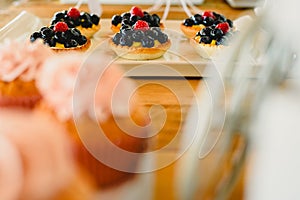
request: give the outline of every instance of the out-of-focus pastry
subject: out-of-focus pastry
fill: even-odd
[[[115,65],[105,66],[105,58],[100,55],[91,60],[87,59],[85,60],[83,56],[74,54],[67,55],[58,55],[49,60],[45,63],[38,79],[38,87],[42,94],[43,101],[39,108],[47,112],[51,112],[60,122],[66,126],[71,136],[77,145],[76,152],[75,152],[78,164],[94,179],[100,188],[109,187],[123,183],[133,176],[138,165],[139,153],[146,151],[146,143],[145,139],[147,132],[143,126],[147,124],[147,119],[144,115],[143,108],[138,103],[138,98],[134,93],[134,84],[128,79],[123,77],[122,71]],[[134,157],[130,154],[136,154]],[[135,136],[129,135],[130,134],[135,134]]]
[[[41,41],[38,41],[34,43],[26,42],[21,42],[13,40],[7,40],[2,44],[0,44],[0,107],[13,106],[19,106],[28,108],[32,108],[41,98],[41,96],[35,85],[35,80],[37,72],[45,60],[49,57],[53,55],[51,50],[43,45]]]

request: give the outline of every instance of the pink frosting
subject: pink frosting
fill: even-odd
[[[109,62],[102,56],[84,58],[81,54],[69,54],[67,55],[58,55],[47,60],[41,69],[39,76],[37,78],[37,86],[47,104],[55,111],[61,120],[65,120],[72,119],[73,115],[79,116],[87,112],[92,118],[97,117],[100,121],[105,119],[112,114],[120,116],[128,115],[129,111],[129,103],[133,102],[131,96],[134,90],[134,85],[129,79],[125,78],[122,71],[116,65],[105,65]]]
[[[33,43],[29,42],[20,42],[12,40],[7,40],[2,44],[0,46],[0,63],[1,67],[0,70],[0,80],[7,82],[12,81],[19,77],[22,81],[30,81],[34,79],[37,71],[46,58],[52,55],[52,51],[39,41]]]
[[[0,143],[7,145],[1,146],[1,150],[10,155],[6,155],[5,160],[0,154],[0,175],[3,168],[6,176],[0,176],[1,191],[0,194],[0,199],[10,199],[8,198],[1,198],[4,195],[13,199],[51,199],[51,197],[67,186],[73,178],[75,171],[74,161],[72,155],[72,146],[71,141],[64,129],[52,116],[45,113],[37,112],[31,112],[26,110],[0,109],[0,119],[1,123],[0,130]],[[8,169],[8,164],[12,165]],[[16,196],[7,196],[12,194]]]

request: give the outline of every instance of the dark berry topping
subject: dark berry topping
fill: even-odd
[[[211,17],[204,17],[203,20],[203,24],[206,26],[210,26],[214,24],[214,19]]]
[[[193,26],[194,24],[194,20],[190,18],[188,18],[184,20],[183,25],[188,26]]]
[[[152,37],[148,36],[146,37],[141,40],[143,48],[144,47],[150,48],[154,46],[154,39]]]
[[[112,19],[111,23],[115,26],[116,26],[120,23],[122,22],[122,17],[119,15],[114,15],[112,18]]]
[[[68,28],[65,30],[66,26],[65,28],[66,23],[64,22],[59,22],[53,26],[47,27],[42,27],[39,32],[34,32],[30,37],[30,41],[33,42],[38,38],[43,39],[44,43],[45,44],[51,47],[55,47],[57,43],[63,44],[65,48],[77,47],[78,45],[82,45],[86,43],[87,42],[87,38],[81,34],[79,30],[75,28]]]
[[[92,15],[86,12],[81,12],[76,8],[71,8],[68,10],[66,10],[55,13],[53,19],[52,17],[51,25],[54,25],[59,22],[65,22],[68,26],[69,28],[73,28],[81,25],[82,27],[86,28],[90,28],[94,23],[94,25],[98,25],[100,21],[100,17],[95,14],[92,14]]]

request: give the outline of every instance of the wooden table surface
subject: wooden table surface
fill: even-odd
[[[160,105],[165,109],[167,116],[165,123],[160,131],[151,145],[151,148],[156,149],[160,148],[169,143],[173,138],[175,134],[180,134],[185,122],[185,117],[194,97],[194,93],[189,90],[186,90],[185,86],[186,82],[194,90],[203,83],[202,78],[190,78],[186,79],[178,78],[171,78],[141,77],[139,78],[134,78],[134,81],[141,86],[138,91],[141,97],[142,104],[146,107],[149,108],[155,105]],[[60,10],[69,8],[72,5],[63,5],[56,1],[44,1],[32,0],[25,4],[23,4],[10,6],[6,11],[0,11],[0,28],[16,16],[23,10],[30,12],[40,17],[47,18],[51,17],[52,14]],[[174,170],[176,167],[176,162],[162,169],[153,172],[155,179],[155,184],[154,199],[169,199],[167,200],[177,199],[174,187]],[[233,9],[224,0],[205,0],[204,4],[197,6],[202,10],[212,10],[223,14],[228,18],[233,19],[233,20],[240,16],[253,13],[252,9]],[[128,11],[131,7],[131,5],[103,5],[103,13],[102,18],[111,18],[114,14]],[[172,9],[168,19],[173,19],[182,20],[187,17],[180,7],[176,6],[172,6]],[[243,192],[242,189],[242,176],[240,176],[240,182],[232,194],[232,199],[242,199]],[[158,127],[161,122],[160,116],[158,115],[153,117],[153,121]],[[172,155],[173,151],[176,151],[176,145],[174,148],[165,153]],[[84,4],[81,9],[87,10],[87,8]],[[147,8],[150,6],[141,5],[142,8]],[[169,88],[176,88],[176,93]],[[180,103],[178,100],[178,95],[182,100]],[[156,12],[161,16],[162,16],[162,12]]]

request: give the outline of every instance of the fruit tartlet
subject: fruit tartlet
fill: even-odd
[[[137,60],[144,60],[155,59],[160,57],[171,47],[171,42],[167,34],[163,33],[159,27],[149,27],[148,23],[142,20],[138,20],[133,26],[123,26],[120,32],[115,34],[109,41],[109,44],[113,51],[119,56],[126,59]]]
[[[121,27],[125,25],[132,26],[139,20],[142,20],[147,22],[150,28],[151,27],[159,27],[162,29],[164,29],[164,27],[163,23],[160,22],[160,17],[156,14],[151,14],[147,12],[142,10],[141,8],[134,6],[133,6],[129,12],[121,13],[123,14],[119,15],[117,14],[112,17],[111,24],[111,28],[114,33],[116,33],[120,31]]]
[[[124,183],[132,178],[139,162],[139,153],[144,152],[147,147],[145,139],[147,131],[144,127],[148,121],[144,114],[143,109],[138,101],[138,96],[133,93],[135,86],[129,79],[125,78],[122,71],[115,65],[105,65],[110,61],[100,55],[87,59],[81,54],[72,53],[68,54],[58,54],[46,62],[42,69],[37,82],[38,87],[43,97],[43,100],[37,109],[54,115],[60,123],[66,127],[76,146],[74,152],[78,165],[95,181],[97,186],[101,189],[106,188],[112,188],[119,184]]]
[[[196,14],[184,20],[180,27],[182,31],[185,35],[186,37],[191,38],[195,37],[197,32],[198,32],[202,29],[209,26],[216,26],[217,24],[227,22],[231,28],[233,27],[233,23],[232,21],[221,14],[215,12],[209,11],[205,11],[201,14]]]
[[[74,28],[78,29],[81,33],[83,35],[87,37],[87,38],[91,38],[96,32],[100,30],[101,25],[100,24],[100,18],[98,15],[94,14],[90,14],[86,12],[81,12],[76,8],[73,7],[68,10],[60,11],[55,13],[52,19],[51,24],[51,25],[55,25],[58,22],[66,22],[69,28]]]
[[[215,26],[206,27],[201,30],[201,31],[197,32],[195,37],[190,40],[192,45],[200,56],[204,58],[209,58],[218,51],[225,47],[229,45],[230,40],[234,34],[235,34],[239,31],[232,29],[234,28],[230,28],[230,26],[227,22],[223,22],[221,23],[220,23]]]
[[[38,71],[45,60],[53,55],[53,52],[42,43],[42,41],[38,41],[34,43],[28,42],[21,42],[13,40],[7,40],[0,45],[0,107],[14,106],[21,107],[31,108],[42,98],[36,87],[35,83],[36,76]]]
[[[33,42],[38,39],[42,39],[44,42],[44,44],[48,45],[53,50],[57,52],[66,51],[80,51],[84,52],[85,51],[90,47],[91,43],[90,39],[86,38],[86,36],[82,35],[80,31],[76,28],[69,28],[66,22],[57,22],[56,24],[49,27],[44,26],[38,31],[33,33],[30,37],[30,41]]]

